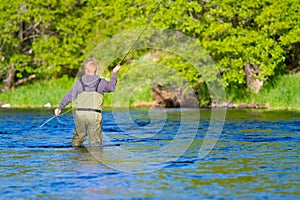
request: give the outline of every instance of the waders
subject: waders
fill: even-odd
[[[74,135],[72,141],[72,146],[82,146],[82,144],[86,139],[88,134],[88,141],[89,145],[102,144],[102,115],[103,95],[97,92],[97,89],[101,80],[101,79],[96,83],[94,91],[89,91],[89,92],[85,90],[86,86],[80,78],[80,81],[83,87],[83,92],[78,95],[76,99],[76,105],[75,124],[76,126],[74,131]]]

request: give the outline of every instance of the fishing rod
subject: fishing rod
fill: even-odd
[[[158,9],[163,0],[161,0],[157,5],[150,13],[150,17],[147,21],[146,25],[145,26],[141,32],[138,36],[136,40],[133,43],[130,48],[127,52],[123,57],[119,63],[119,65],[122,64],[125,59],[131,51],[136,43],[140,38],[141,36],[147,28],[152,21],[156,13],[156,12]]]
[[[134,46],[136,43],[140,38],[152,21],[160,5],[163,1],[164,0],[161,0],[154,9],[150,12],[150,16],[145,26],[138,36],[136,40],[133,43],[130,48],[127,52],[123,57],[119,63],[119,65],[122,64],[125,59],[132,50]],[[58,116],[55,115],[53,116],[46,121],[41,125],[40,124],[40,128],[41,128],[49,122],[55,118],[59,121],[58,122],[62,124],[59,119]],[[64,113],[59,116],[61,116],[71,111],[74,108],[70,108],[69,110]]]

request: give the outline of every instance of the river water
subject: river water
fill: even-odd
[[[210,120],[210,109],[201,110],[200,120],[195,134],[188,132],[194,128],[185,125],[186,139],[179,138],[178,151],[172,150],[176,155],[166,153],[166,146],[173,143],[179,130],[182,114],[178,109],[171,109],[161,112],[166,118],[163,122],[163,128],[154,126],[143,133],[134,132],[135,128],[131,127],[133,123],[116,123],[112,110],[104,110],[103,115],[104,146],[99,148],[99,152],[88,147],[76,148],[71,147],[71,142],[74,125],[72,112],[66,114],[57,119],[55,118],[40,128],[43,123],[53,115],[53,110],[41,109],[0,109],[0,165],[1,172],[0,199],[132,199],[141,198],[164,199],[296,199],[300,197],[299,155],[300,129],[300,112],[288,111],[244,110],[227,110],[222,132],[212,150],[204,157],[199,157],[199,152],[206,132],[209,128]],[[151,122],[147,109],[136,109],[131,111],[135,124],[140,127],[147,127]],[[145,170],[143,166],[155,157],[158,162],[150,169]],[[120,110],[114,112],[122,116],[124,111]],[[135,152],[127,156],[123,157],[124,153]],[[130,171],[134,168],[142,170]]]

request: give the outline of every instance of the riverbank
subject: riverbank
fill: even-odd
[[[273,84],[273,86],[267,85],[257,94],[238,90],[234,91],[228,91],[226,95],[228,99],[227,102],[219,105],[215,104],[210,105],[209,107],[246,108],[272,109],[279,110],[285,109],[290,110],[300,110],[300,75],[284,75],[276,80]],[[0,93],[0,107],[25,108],[56,108],[63,97],[73,85],[76,79],[65,76],[60,79],[44,80],[21,86],[9,92],[4,93]],[[151,97],[151,87],[145,87],[145,89],[131,96],[130,102],[126,102],[126,99],[118,105],[114,105],[112,94],[105,94],[104,106],[107,107],[122,107],[126,106],[139,107],[150,107],[156,104]],[[203,105],[200,107],[208,107]]]
[[[235,104],[258,105],[260,107],[264,107],[270,109],[279,109],[300,110],[300,74],[295,74],[293,75],[284,75],[279,77],[272,82],[266,83],[262,88],[258,94],[250,93],[234,93],[240,95],[232,100]]]

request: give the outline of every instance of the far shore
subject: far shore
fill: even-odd
[[[202,109],[200,108],[207,109],[219,108],[234,109],[249,109],[276,110],[283,110],[296,111],[300,111],[300,108],[286,107],[272,107],[268,105],[270,104],[263,105],[255,104],[237,103],[239,104],[231,103],[224,103],[222,104],[215,104],[208,106],[202,106],[198,108]],[[58,107],[58,105],[52,105],[49,103],[42,105],[34,106],[36,105],[12,105],[8,103],[1,103],[0,101],[0,109],[54,109]],[[136,103],[129,107],[136,108],[145,108],[158,107],[162,107],[154,101],[150,102],[140,102]],[[125,108],[121,106],[111,106],[105,105],[102,107],[107,109],[112,108]],[[68,107],[63,110],[65,110],[70,109],[70,105]]]

